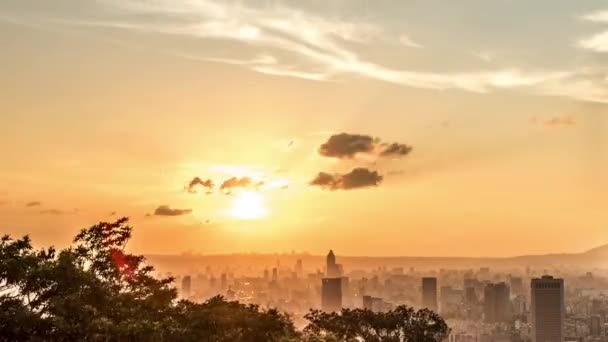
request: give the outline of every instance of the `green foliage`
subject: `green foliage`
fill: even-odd
[[[35,251],[28,236],[15,240],[5,235],[0,241],[0,341],[218,341],[282,341],[295,337],[296,333],[292,323],[286,315],[273,310],[262,310],[256,306],[247,306],[218,297],[201,304],[184,301],[178,302],[176,290],[172,285],[173,278],[156,278],[152,276],[153,267],[146,265],[143,256],[129,254],[124,250],[133,230],[128,224],[127,218],[122,218],[112,223],[103,222],[81,231],[75,238],[72,246],[58,253],[53,249]]]
[[[426,309],[417,311],[405,306],[399,306],[395,309],[387,312],[374,312],[364,309],[344,309],[339,313],[328,313],[317,310],[312,310],[305,316],[310,322],[304,331],[308,341],[319,341],[328,342],[332,341],[401,342],[438,342],[444,340],[449,335],[449,328],[443,319],[435,313]]]
[[[364,310],[344,310],[339,314],[311,311],[306,317],[310,322],[303,333],[297,332],[289,316],[274,309],[263,309],[255,305],[248,305],[227,301],[218,296],[201,303],[178,301],[172,278],[157,278],[152,276],[153,268],[145,263],[144,257],[127,253],[125,248],[133,230],[126,217],[111,223],[103,222],[81,231],[75,238],[71,247],[57,252],[54,248],[35,250],[28,236],[16,240],[4,235],[0,241],[0,341],[149,341],[262,342],[315,341],[319,342],[356,341],[397,341],[436,342],[446,336],[448,329],[443,320],[435,314],[427,310],[415,311],[405,306],[386,313],[374,313]]]

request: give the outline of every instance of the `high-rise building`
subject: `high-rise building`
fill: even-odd
[[[595,337],[599,337],[601,335],[602,329],[602,321],[601,316],[597,315],[595,315],[590,317],[589,327],[590,329],[590,334]]]
[[[322,278],[322,296],[321,300],[322,310],[328,312],[339,312],[342,308],[342,278]]]
[[[329,278],[339,277],[341,274],[340,270],[340,266],[336,262],[336,257],[333,251],[334,250],[330,250],[326,258],[326,276]]]
[[[422,307],[437,312],[437,279],[434,277],[423,277],[422,280]]]
[[[554,278],[551,276],[544,276],[541,278],[534,278],[531,282],[531,307],[532,339],[533,342],[564,342],[564,319],[565,315],[564,294],[564,284],[563,279]]]
[[[181,292],[183,297],[186,298],[190,297],[191,291],[191,276],[189,275],[187,275],[183,277],[182,281],[182,285]]]
[[[299,259],[296,261],[295,270],[296,274],[299,278],[300,277],[303,275],[303,264],[301,259]]]
[[[521,277],[511,277],[510,280],[510,286],[511,290],[514,295],[520,295],[524,294],[524,290],[523,281]]]
[[[502,322],[506,322],[511,318],[510,301],[510,288],[503,282],[495,284],[488,283],[484,289],[484,320],[489,323]]]

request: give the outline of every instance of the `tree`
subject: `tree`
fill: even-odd
[[[5,236],[0,239],[0,341],[162,341],[245,342],[287,342],[306,341],[310,342],[377,341],[430,342],[441,341],[448,333],[447,325],[440,317],[428,310],[415,311],[404,306],[385,313],[374,313],[368,310],[342,310],[341,314],[327,313],[313,310],[305,316],[310,322],[303,333],[297,332],[289,316],[275,309],[263,309],[256,305],[246,305],[216,296],[201,304],[178,299],[172,278],[157,278],[152,275],[154,267],[147,265],[144,257],[127,253],[126,249],[132,230],[126,217],[113,222],[102,222],[81,231],[74,239],[71,247],[58,251],[52,248],[35,250],[28,236],[18,239]]]
[[[103,222],[81,231],[75,238],[72,246],[57,253],[53,248],[37,251],[32,247],[29,237],[15,240],[5,235],[0,241],[0,341],[194,341],[282,341],[298,336],[289,317],[273,309],[263,310],[256,306],[248,306],[235,302],[228,302],[219,296],[201,304],[177,300],[177,293],[172,284],[173,278],[156,278],[152,276],[153,268],[145,263],[144,257],[127,253],[125,249],[132,230],[126,217],[111,223]]]
[[[443,319],[435,313],[426,309],[416,311],[408,306],[399,306],[393,310],[386,312],[375,312],[365,309],[344,309],[339,313],[329,313],[316,310],[311,310],[305,317],[309,322],[304,331],[308,341],[330,341],[403,342],[438,342],[444,340],[449,335],[449,328]]]

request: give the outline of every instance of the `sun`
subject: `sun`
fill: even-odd
[[[239,219],[256,219],[264,217],[267,213],[267,210],[264,205],[264,201],[262,196],[258,193],[251,191],[244,191],[246,192],[239,193],[232,203],[232,207],[231,212],[232,216]]]

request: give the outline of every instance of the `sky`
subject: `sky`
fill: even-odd
[[[3,0],[0,9],[0,232],[17,236],[29,234],[38,246],[66,246],[80,228],[128,215],[135,230],[129,248],[138,253],[268,253],[298,251],[321,254],[332,248],[337,254],[381,256],[505,256],[559,252],[578,252],[608,243],[608,5],[603,1],[540,0],[536,1],[436,0],[363,1],[68,0]]]

